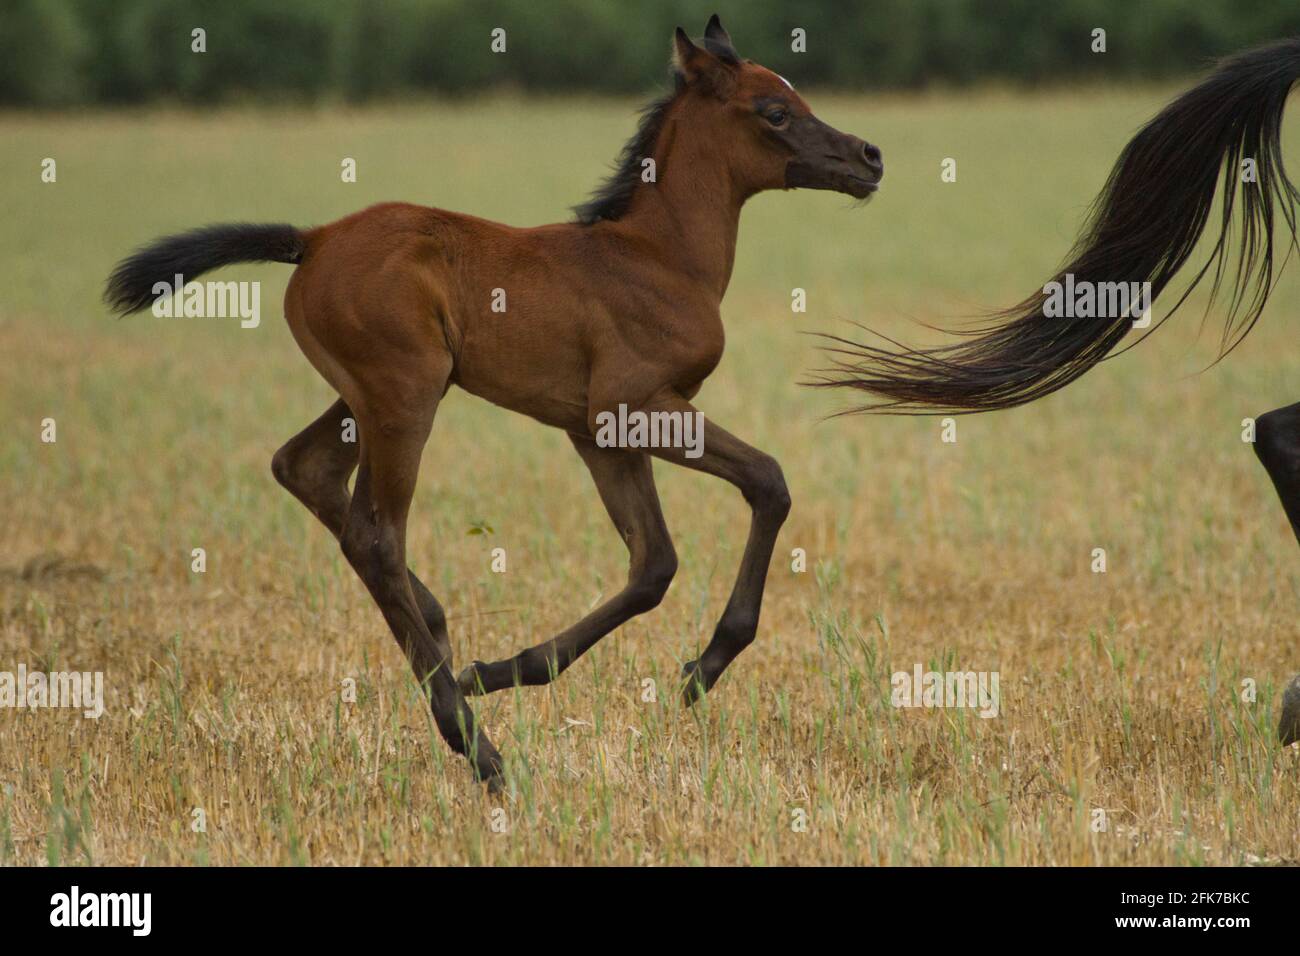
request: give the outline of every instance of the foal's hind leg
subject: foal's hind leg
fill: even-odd
[[[1300,403],[1265,413],[1258,418],[1255,450],[1273,482],[1298,541],[1300,541]],[[1300,675],[1290,683],[1283,697],[1279,735],[1284,746],[1300,739]]]
[[[460,674],[459,683],[466,694],[491,692],[515,685],[536,685],[548,683],[607,634],[638,614],[648,612],[660,603],[677,569],[677,560],[662,514],[654,483],[651,459],[643,453],[597,446],[589,437],[569,436],[592,474],[604,505],[630,552],[630,568],[625,588],[557,637],[507,659],[488,664],[477,660]]]
[[[342,399],[276,453],[272,466],[277,479],[313,512],[339,540],[346,557],[365,583],[428,694],[433,715],[441,733],[452,748],[470,758],[477,777],[499,786],[501,766],[500,756],[480,728],[451,675],[451,652],[443,609],[405,565],[406,521],[421,454],[437,405],[435,397],[423,411],[373,412],[367,420],[358,421],[361,444],[342,442],[343,419],[354,416]],[[348,495],[346,481],[364,454],[353,497]],[[430,381],[431,395],[441,395],[443,381]]]
[[[351,499],[347,485],[359,459],[358,443],[344,441],[344,420],[353,416],[345,401],[339,399],[316,420],[277,451],[272,460],[272,471],[278,482],[302,502],[337,538],[342,532]]]
[[[347,483],[359,460],[359,444],[355,441],[343,441],[345,419],[352,419],[355,429],[355,418],[347,403],[340,398],[316,420],[282,447],[273,457],[272,469],[277,481],[302,502],[337,539],[341,537],[351,501]],[[446,618],[442,607],[417,577],[408,569],[411,587],[426,624],[435,637],[446,632]]]
[[[358,419],[361,441],[361,461],[353,497],[340,541],[344,554],[367,587],[429,697],[433,717],[442,736],[455,751],[469,758],[477,777],[498,788],[502,782],[501,758],[481,728],[451,673],[451,647],[444,627],[436,635],[428,626],[415,598],[406,564],[406,524],[422,451],[438,404],[435,396],[424,409],[410,409],[399,400],[386,407],[370,407]],[[443,382],[436,382],[434,396],[441,395]]]

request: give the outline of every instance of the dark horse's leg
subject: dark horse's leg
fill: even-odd
[[[604,505],[629,550],[630,562],[627,585],[617,594],[556,637],[509,658],[489,664],[475,660],[457,679],[466,694],[487,693],[515,685],[546,685],[607,634],[635,616],[651,610],[660,603],[677,569],[677,560],[660,507],[649,456],[637,451],[598,447],[589,437],[569,436],[589,469]]]
[[[341,398],[310,425],[284,445],[273,457],[272,469],[277,481],[304,504],[337,539],[341,536],[351,501],[347,483],[359,460],[359,443],[343,441],[344,420],[354,417],[350,409]],[[445,614],[439,603],[416,576],[408,569],[410,584],[426,624],[433,634],[446,631]]]
[[[1262,415],[1257,420],[1255,450],[1273,482],[1298,540],[1300,542],[1300,402]],[[1300,676],[1290,683],[1283,697],[1279,735],[1284,745],[1300,740]]]

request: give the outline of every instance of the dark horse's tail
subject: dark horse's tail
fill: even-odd
[[[1231,302],[1219,357],[1231,351],[1255,325],[1271,291],[1275,264],[1273,237],[1275,202],[1295,244],[1297,190],[1284,173],[1279,132],[1286,98],[1300,75],[1300,37],[1248,51],[1223,61],[1212,75],[1168,105],[1127,144],[1092,209],[1088,224],[1055,281],[1072,273],[1074,283],[1150,283],[1151,300],[1158,296],[1190,256],[1210,217],[1218,183],[1222,181],[1222,214],[1212,254],[1165,316],[1171,314],[1213,267],[1213,298],[1230,272]],[[915,414],[996,410],[1031,402],[1069,384],[1109,354],[1134,323],[1133,313],[1087,319],[1044,316],[1050,293],[1042,291],[994,317],[994,324],[970,331],[970,340],[933,348],[895,352],[829,335],[835,365],[810,385],[859,389],[880,399],[860,410]],[[1229,253],[1239,197],[1242,212],[1237,252]],[[1255,182],[1242,173],[1254,161]]]
[[[222,224],[207,226],[181,234],[164,237],[142,248],[118,264],[108,279],[104,299],[114,311],[123,315],[143,309],[164,294],[154,290],[160,284],[166,285],[170,291],[178,274],[185,283],[214,268],[240,262],[269,261],[296,264],[301,260],[306,245],[302,233],[294,227],[282,224]]]

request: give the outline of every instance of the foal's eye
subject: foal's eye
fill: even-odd
[[[783,109],[778,108],[765,113],[765,117],[770,124],[774,126],[780,126],[787,120],[787,112]]]

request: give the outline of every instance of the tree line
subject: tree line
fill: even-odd
[[[679,23],[695,36],[716,8],[743,55],[768,65],[800,85],[859,90],[996,82],[1023,84],[1156,78],[1202,70],[1210,58],[1256,43],[1300,33],[1300,3],[1271,0],[715,0],[299,0],[5,0],[0,5],[0,104],[29,107],[166,102],[209,104],[243,100],[360,102],[424,92],[459,93],[495,88],[547,91],[641,92],[663,79],[672,29]]]

